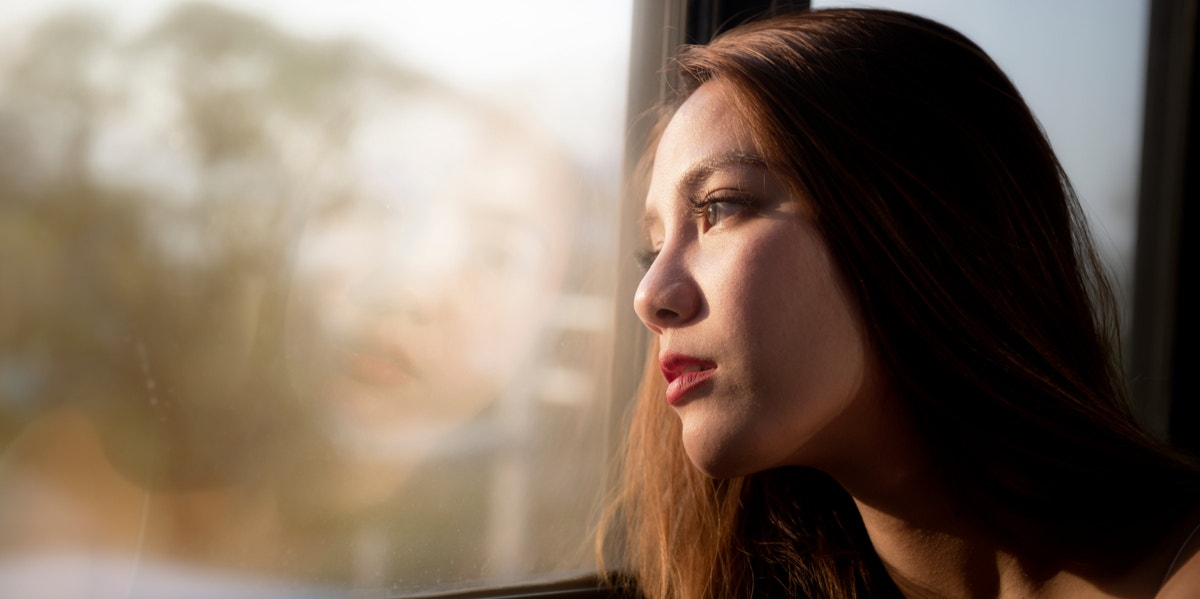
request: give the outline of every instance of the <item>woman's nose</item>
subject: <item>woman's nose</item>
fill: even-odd
[[[364,259],[369,268],[351,289],[352,299],[362,308],[378,314],[409,319],[412,324],[423,325],[445,318],[458,299],[455,291],[463,286],[460,258],[460,248],[450,247],[443,243],[433,243],[418,237],[407,243],[395,241],[377,246],[373,255]]]
[[[415,325],[426,325],[439,319],[450,307],[444,292],[445,282],[437,281],[427,278],[418,278],[400,279],[391,272],[376,270],[359,281],[351,290],[352,299],[360,308],[376,315],[391,318],[402,318]]]
[[[672,255],[663,253],[659,255],[642,279],[635,294],[634,305],[636,313],[645,325],[656,334],[662,334],[664,329],[684,326],[696,318],[701,310],[702,295],[697,284],[683,264]]]

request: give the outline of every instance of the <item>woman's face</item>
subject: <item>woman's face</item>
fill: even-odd
[[[880,394],[879,366],[868,345],[859,314],[810,212],[765,165],[747,124],[735,110],[732,87],[718,79],[702,85],[680,108],[666,127],[657,150],[646,206],[645,224],[651,248],[657,254],[637,290],[634,307],[645,325],[659,336],[660,363],[668,383],[666,398],[682,420],[683,442],[690,459],[705,472],[718,477],[739,476],[783,465],[823,466],[841,458],[843,446],[855,437],[856,425]]]
[[[290,366],[298,393],[347,450],[379,454],[419,455],[495,401],[529,365],[546,316],[557,294],[567,233],[565,197],[559,190],[562,178],[524,139],[511,137],[502,127],[446,99],[416,96],[386,107],[359,126],[350,141],[347,159],[354,186],[351,203],[310,219],[297,255],[296,284],[288,319]]]

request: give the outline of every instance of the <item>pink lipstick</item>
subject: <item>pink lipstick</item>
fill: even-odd
[[[361,383],[376,387],[386,388],[402,386],[409,383],[414,377],[414,368],[407,356],[400,348],[383,343],[358,342],[344,346],[340,345],[334,347],[340,355],[342,371],[345,375]]]
[[[671,405],[677,405],[691,391],[706,382],[715,374],[716,364],[710,361],[670,352],[660,355],[660,367],[664,377],[668,384],[666,391],[667,402]]]

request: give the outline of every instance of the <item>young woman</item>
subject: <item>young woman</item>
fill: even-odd
[[[876,10],[831,10],[777,18],[735,29],[707,46],[686,48],[678,62],[682,89],[653,151],[644,222],[649,252],[634,308],[656,339],[633,418],[623,485],[616,509],[620,553],[641,593],[651,597],[1165,597],[1200,596],[1200,476],[1196,467],[1145,435],[1134,422],[1114,360],[1111,300],[1072,189],[1036,121],[1011,83],[979,48],[952,29],[912,15]]]

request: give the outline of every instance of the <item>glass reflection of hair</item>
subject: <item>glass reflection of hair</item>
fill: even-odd
[[[871,10],[830,10],[781,17],[740,27],[701,47],[686,47],[677,61],[682,87],[658,141],[646,206],[654,255],[636,301],[639,316],[656,335],[633,415],[622,485],[601,547],[618,552],[642,592],[651,597],[849,596],[1076,596],[1082,591],[1152,597],[1194,552],[1200,479],[1196,467],[1138,429],[1116,364],[1112,298],[1073,191],[1035,119],[1011,83],[979,47],[948,27],[908,14]],[[718,285],[751,277],[719,279],[713,248],[767,243],[748,232],[767,229],[777,214],[788,216],[793,238],[814,238],[800,262],[829,260],[833,287],[843,291],[864,352],[858,396],[844,402],[837,438],[819,445],[799,421],[764,422],[776,413],[806,415],[804,402],[826,402],[793,384],[782,399],[760,392],[774,375],[744,364],[736,350],[762,345],[763,330],[705,326],[733,310],[765,307],[759,299]],[[823,378],[804,359],[837,369],[845,365],[808,349],[828,342],[825,328],[800,329],[806,312],[828,307],[802,304],[820,279],[784,280],[793,296],[764,309],[801,314],[769,363]],[[725,138],[736,153],[757,152],[762,165],[719,166],[706,178],[673,178],[681,156],[702,155]],[[779,206],[705,200],[714,176],[740,192],[767,194],[774,179],[788,200]],[[698,195],[709,210],[677,216],[669,211]],[[696,361],[676,355],[689,346],[711,350]],[[736,265],[744,272],[768,269],[770,260]],[[1182,574],[1167,583],[1177,591],[1190,584]],[[850,416],[855,402],[871,407],[866,416]],[[742,323],[770,318],[752,313]]]

